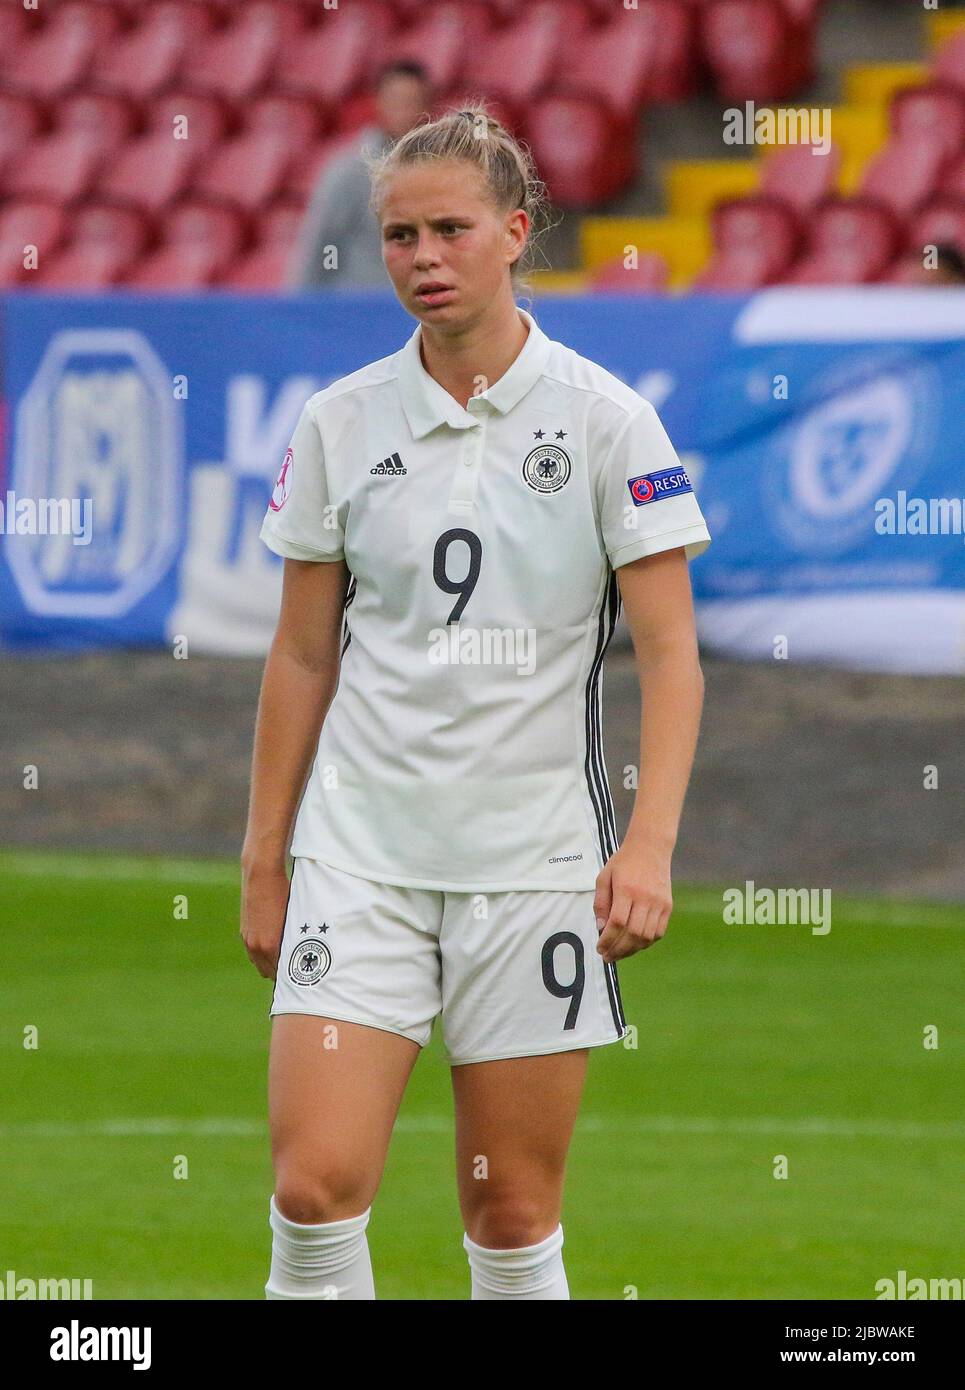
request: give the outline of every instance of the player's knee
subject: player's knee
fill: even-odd
[[[367,1185],[363,1183],[357,1169],[332,1164],[310,1170],[295,1167],[281,1168],[276,1175],[275,1190],[275,1203],[282,1214],[292,1221],[304,1224],[316,1224],[344,1219],[362,1213],[371,1202],[371,1194]]]
[[[466,1226],[469,1237],[478,1244],[495,1249],[517,1249],[536,1244],[545,1239],[558,1226],[560,1218],[558,1207],[554,1201],[548,1199],[542,1202],[521,1195],[504,1194],[482,1199],[467,1217]]]

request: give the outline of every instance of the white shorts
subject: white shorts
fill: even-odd
[[[485,894],[422,889],[377,883],[314,860],[297,857],[294,868],[270,1016],[289,1013],[314,1015],[362,1024],[400,1034],[423,1046],[429,1041],[434,1020],[441,1015],[443,1038],[451,1065],[560,1052],[612,1043],[627,1035],[614,964],[605,964],[598,952],[592,891],[514,891]]]

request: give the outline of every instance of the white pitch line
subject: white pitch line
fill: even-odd
[[[853,1120],[825,1117],[794,1118],[768,1117],[717,1118],[678,1116],[648,1116],[632,1119],[587,1114],[578,1118],[577,1129],[596,1132],[653,1133],[708,1135],[741,1135],[905,1139],[965,1139],[965,1124],[951,1122],[934,1124],[880,1120]],[[0,1125],[0,1138],[146,1137],[165,1136],[224,1137],[268,1136],[268,1120],[222,1118],[202,1119],[179,1119],[171,1117],[105,1119],[98,1121],[26,1122]],[[400,1116],[395,1128],[404,1133],[449,1132],[453,1126],[452,1118],[442,1115]]]

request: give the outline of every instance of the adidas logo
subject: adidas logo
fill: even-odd
[[[395,453],[384,460],[377,466],[370,470],[370,474],[383,476],[390,475],[398,476],[407,474],[407,470],[403,465],[399,454]]]

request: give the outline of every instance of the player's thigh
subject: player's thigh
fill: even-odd
[[[282,1014],[273,1019],[269,1066],[269,1114],[277,1200],[283,1212],[294,1220],[333,1220],[360,1212],[371,1204],[380,1182],[391,1132],[408,1079],[420,1049],[418,1043],[392,1032],[340,1020],[300,1014]]]
[[[452,1082],[455,1102],[457,1175],[462,1214],[470,1236],[484,1244],[532,1244],[544,1238],[558,1225],[567,1155],[579,1109],[587,1068],[588,1050],[576,1049],[554,1054],[495,1061],[452,1067]]]
[[[378,1186],[390,1133],[409,1072],[441,1006],[438,930],[442,911],[442,894],[384,885],[299,856],[295,862],[271,1008],[273,1028],[269,1074],[269,1105],[276,1176],[276,1200],[284,1213],[297,1220],[335,1219],[365,1208]],[[296,1215],[293,1206],[325,1215]]]

